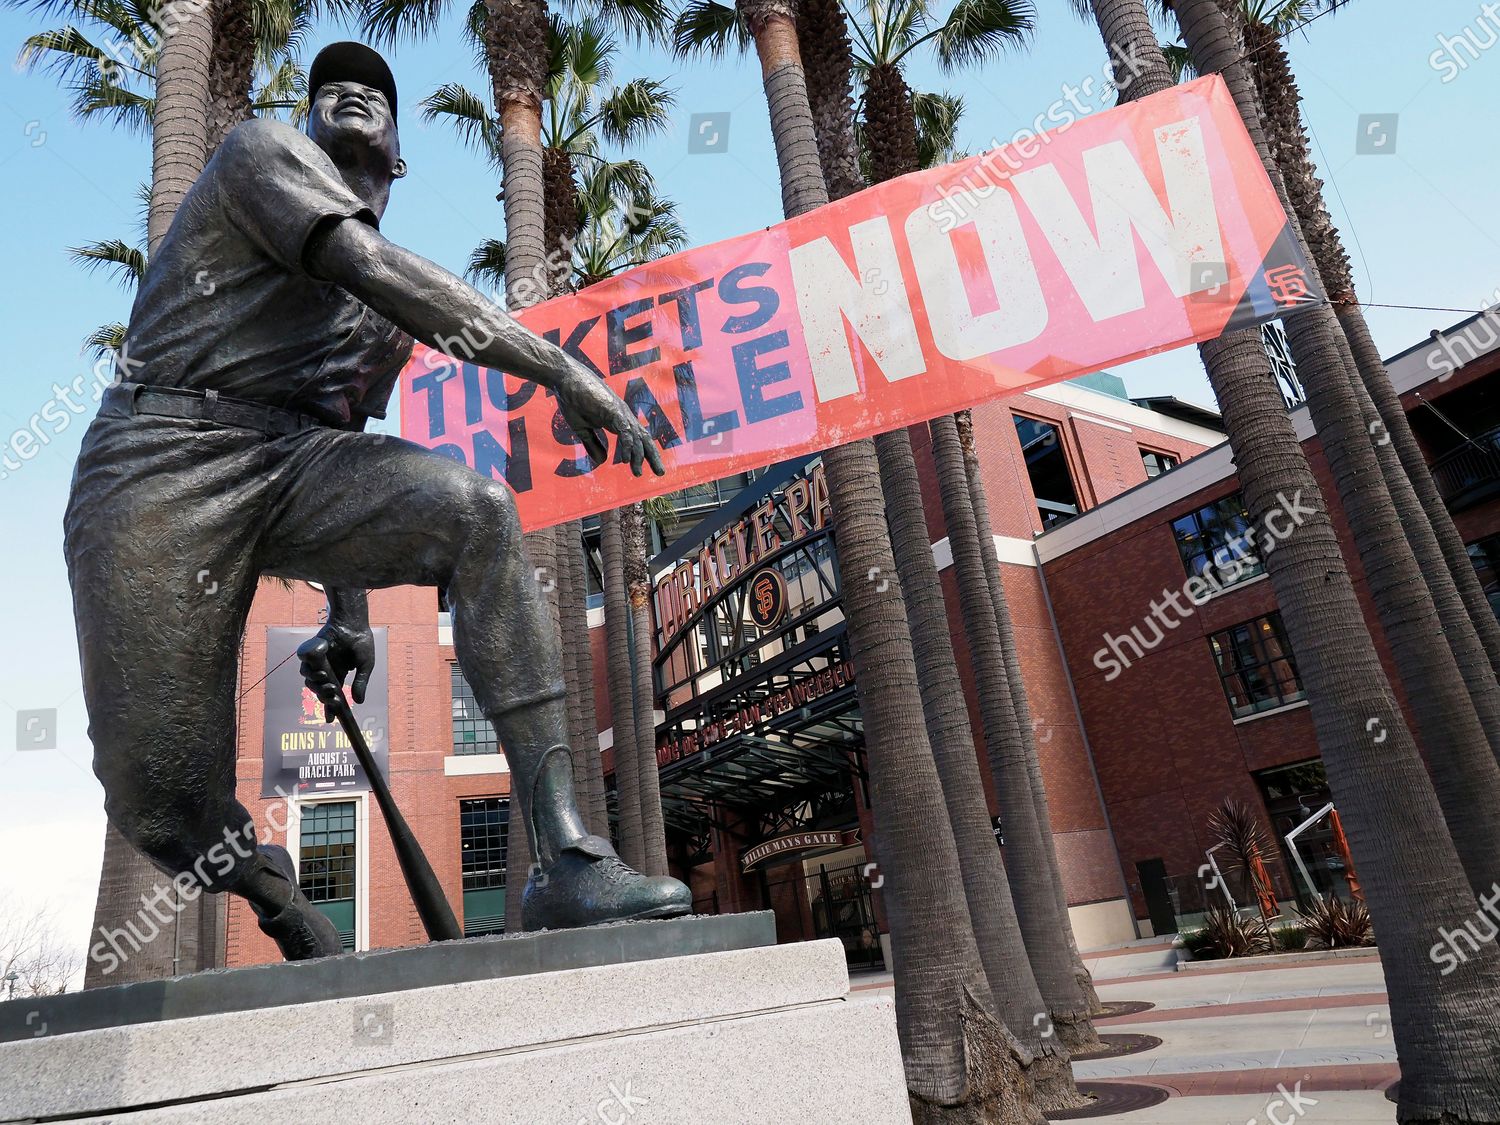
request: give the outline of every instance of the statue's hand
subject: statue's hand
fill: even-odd
[[[300,671],[306,683],[325,705],[325,721],[333,721],[332,707],[341,697],[344,680],[350,672],[355,672],[351,690],[355,703],[363,703],[375,662],[375,647],[373,634],[368,625],[352,625],[331,621],[313,637],[299,646]]]
[[[617,435],[622,452],[636,476],[642,476],[643,464],[648,462],[656,475],[664,476],[665,470],[658,448],[647,430],[622,400],[594,376],[579,368],[557,390],[563,416],[597,466],[606,462],[609,450],[596,431],[602,429]]]

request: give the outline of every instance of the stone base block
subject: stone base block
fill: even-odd
[[[0,1121],[221,1122],[225,1125],[322,1119],[372,1125],[383,1123],[495,1122],[624,1125],[790,1121],[910,1122],[892,1004],[888,997],[850,998],[843,948],[835,940],[680,956],[437,985],[81,1031],[0,1046]]]

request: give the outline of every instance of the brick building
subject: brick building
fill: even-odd
[[[1231,457],[1214,413],[1173,400],[1130,400],[1118,379],[1102,374],[1013,396],[974,410],[976,440],[1033,713],[1073,925],[1083,948],[1165,929],[1200,907],[1207,815],[1228,796],[1250,803],[1283,835],[1328,801],[1315,742],[1269,583],[1249,565],[1158,638],[1148,623],[1152,603],[1196,574],[1220,578],[1212,553],[1243,526]],[[816,460],[778,465],[736,491],[722,488],[656,558],[658,754],[673,870],[690,883],[700,912],[774,908],[781,940],[840,936],[855,967],[888,958],[874,862],[856,687],[844,640],[834,552]],[[488,726],[474,712],[434,590],[403,588],[371,593],[371,621],[385,628],[386,706],[362,717],[383,740],[392,788],[469,933],[501,927],[509,778]],[[380,817],[362,786],[312,780],[292,801],[264,796],[271,629],[317,627],[325,600],[311,585],[265,582],[253,607],[241,668],[239,794],[267,833],[299,858],[303,881],[358,949],[423,941]],[[1391,360],[1391,371],[1487,584],[1500,564],[1500,528],[1491,495],[1500,477],[1497,341],[1476,341],[1479,318]],[[924,426],[912,430],[961,670],[980,729]],[[243,903],[233,901],[225,925],[224,963],[249,964],[276,956]],[[1324,825],[1310,827],[1298,842],[1313,882],[1337,890],[1339,875]],[[590,610],[601,752],[609,769],[612,731],[602,673],[602,609]],[[1336,515],[1338,505],[1304,407],[1293,414]],[[1286,856],[1271,866],[1283,898],[1296,899],[1305,880]],[[1443,356],[1473,352],[1443,371]]]

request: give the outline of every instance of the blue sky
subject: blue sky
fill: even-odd
[[[1456,309],[1450,312],[1371,308],[1369,318],[1382,351],[1390,355],[1494,300],[1500,281],[1500,238],[1494,226],[1500,195],[1493,122],[1500,89],[1500,50],[1463,57],[1463,69],[1432,56],[1467,29],[1481,45],[1498,34],[1476,0],[1363,0],[1317,22],[1289,42],[1331,208],[1349,247],[1364,301]],[[86,413],[0,481],[0,527],[8,528],[0,606],[6,644],[0,648],[0,889],[35,907],[49,901],[68,937],[82,947],[91,916],[103,827],[101,792],[92,775],[61,545],[61,515]],[[67,97],[47,75],[0,67],[0,178],[5,190],[4,255],[10,272],[0,316],[13,361],[0,387],[0,445],[54,398],[53,387],[89,372],[79,344],[92,327],[127,315],[128,296],[104,275],[87,276],[69,262],[64,248],[95,239],[137,236],[136,187],[150,172],[147,140],[70,120]],[[639,151],[680,212],[693,243],[706,243],[779,221],[780,199],[758,71],[750,59],[684,64],[656,50],[625,49],[616,63],[619,80],[651,75],[678,89],[678,108],[671,133]],[[418,99],[446,81],[484,85],[451,19],[434,40],[389,51],[403,99],[403,146],[412,174],[396,187],[384,226],[387,235],[456,271],[481,238],[504,235],[494,174],[444,130],[418,121]],[[913,85],[962,93],[967,104],[960,146],[976,153],[1009,136],[1105,62],[1096,32],[1059,3],[1041,4],[1035,44],[980,71],[944,77],[923,60],[912,68]],[[1173,394],[1205,404],[1213,402],[1194,351],[1187,349],[1117,369],[1134,394]],[[57,709],[56,749],[18,749],[15,712]],[[727,152],[688,153],[691,114],[728,114]],[[1375,155],[1356,154],[1362,114],[1394,119],[1394,137]],[[0,51],[10,55],[42,24],[26,13],[0,12]],[[323,25],[308,40],[311,49],[349,32]]]

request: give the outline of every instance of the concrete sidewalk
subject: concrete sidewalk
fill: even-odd
[[[1161,1046],[1137,1055],[1074,1063],[1077,1079],[1136,1082],[1169,1089],[1174,1096],[1156,1107],[1094,1120],[1133,1125],[1285,1125],[1305,1119],[1312,1125],[1395,1125],[1395,1108],[1382,1091],[1399,1077],[1379,956],[1292,965],[1241,967],[1230,961],[1190,973],[1177,973],[1175,949],[1159,937],[1112,948],[1082,952],[1102,1001],[1152,1001],[1152,1011],[1097,1022],[1100,1032],[1148,1034],[1162,1039]],[[855,975],[853,992],[893,989],[890,972]]]
[[[1083,954],[1103,1001],[1146,1000],[1157,1006],[1149,1012],[1099,1022],[1100,1031],[1145,1033],[1162,1039],[1162,1046],[1135,1056],[1075,1063],[1078,1080],[1134,1081],[1167,1088],[1175,1095],[1160,1106],[1103,1119],[1127,1125],[1240,1125],[1308,1120],[1324,1125],[1394,1125],[1395,1109],[1382,1092],[1398,1075],[1381,968],[1377,957],[1290,967],[1236,968],[1232,962],[1193,974],[1175,973],[1175,954],[1159,941]]]

